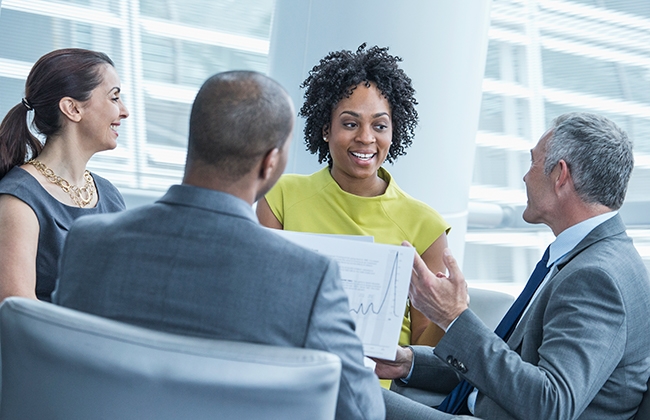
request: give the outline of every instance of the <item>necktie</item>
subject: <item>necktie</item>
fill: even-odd
[[[549,269],[547,265],[549,258],[549,246],[546,250],[542,258],[537,264],[524,289],[497,326],[494,332],[506,342],[514,330],[525,309],[539,286],[548,273]],[[474,387],[466,381],[462,380],[436,409],[447,413],[458,414]]]

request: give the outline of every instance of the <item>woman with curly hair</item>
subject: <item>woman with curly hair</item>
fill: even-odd
[[[405,193],[382,165],[385,161],[392,163],[410,147],[418,119],[411,79],[398,66],[401,58],[388,54],[388,48],[374,47],[367,49],[365,43],[354,52],[345,50],[330,53],[313,68],[302,85],[305,101],[298,114],[306,119],[304,131],[307,148],[312,154],[318,154],[319,164],[327,160],[328,166],[311,175],[284,174],[277,184],[257,205],[257,215],[263,225],[274,228],[306,232],[373,236],[376,242],[394,245],[408,239],[433,272],[445,271],[441,253],[447,245],[446,234],[450,227],[435,210]],[[407,305],[399,345],[422,344],[435,345],[443,332],[419,312]]]

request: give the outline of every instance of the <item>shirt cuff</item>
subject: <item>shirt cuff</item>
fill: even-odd
[[[447,327],[445,330],[446,333],[458,319],[460,317],[456,317]]]
[[[411,366],[408,375],[405,377],[399,379],[405,384],[407,384],[411,377],[413,372],[414,364],[415,354],[411,346],[406,346],[411,349],[413,356],[411,363]],[[459,317],[456,317],[448,326],[445,330],[446,333],[449,330]],[[432,347],[432,350],[435,350],[435,347]]]
[[[405,384],[407,384],[411,377],[413,372],[415,355],[412,347],[410,346],[406,346],[410,349],[411,349],[413,355],[411,363],[411,366],[408,375],[404,378],[400,378],[401,381]]]

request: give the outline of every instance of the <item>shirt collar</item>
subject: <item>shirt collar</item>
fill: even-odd
[[[615,216],[618,212],[612,211],[590,218],[568,228],[559,234],[554,242],[550,244],[548,267],[560,261],[581,241],[595,228],[604,222]]]

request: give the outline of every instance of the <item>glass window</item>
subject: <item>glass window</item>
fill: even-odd
[[[621,85],[620,73],[615,63],[605,61],[583,56],[563,53],[542,48],[543,76],[543,82],[545,86],[562,89],[621,99],[625,99]]]
[[[464,270],[468,280],[514,285],[524,282],[552,236],[545,227],[527,225],[519,219],[527,200],[521,179],[529,167],[529,151],[553,118],[565,112],[590,110],[610,117],[627,130],[635,145],[636,165],[627,198],[647,209],[650,178],[650,56],[650,35],[650,3],[646,0],[555,0],[551,7],[541,0],[494,0],[493,5],[472,187],[469,199],[500,204],[518,220],[513,226],[486,231],[471,226],[468,230]],[[247,69],[266,72],[274,0],[40,0],[38,13],[30,7],[30,0],[12,0],[10,9],[3,5],[0,17],[0,110],[4,114],[22,98],[26,74],[39,57],[55,48],[80,47],[104,51],[114,60],[123,85],[123,98],[132,115],[122,125],[117,149],[95,155],[88,167],[123,188],[161,192],[181,180],[185,156],[190,107],[199,85],[209,76],[222,70]],[[650,233],[633,224],[630,231],[636,243],[647,244],[640,251],[650,267]]]
[[[148,144],[175,147],[182,149],[186,148],[187,142],[188,128],[191,105],[183,103],[151,98],[147,97],[145,102],[147,121],[147,136]]]
[[[19,103],[24,94],[24,88],[25,82],[21,79],[10,78],[4,77],[0,77],[0,92],[3,92],[0,96],[0,114],[3,116],[12,108]]]
[[[0,111],[5,112],[19,102],[23,94],[24,80],[33,63],[41,56],[54,49],[72,47],[87,48],[105,52],[114,60],[122,82],[123,99],[132,114],[122,125],[117,149],[97,154],[89,164],[89,168],[110,179],[119,187],[164,191],[170,184],[180,182],[185,158],[190,107],[199,86],[212,74],[230,69],[245,69],[266,72],[268,47],[274,0],[183,0],[64,0],[42,1],[39,12],[33,12],[27,0],[15,0],[9,8],[3,7],[0,16],[0,85],[3,94],[0,98]]]
[[[639,15],[650,19],[650,3],[645,0],[572,0],[570,1],[591,6],[605,8],[634,15]]]
[[[567,112],[584,111],[608,116],[625,130],[634,143],[636,165],[628,188],[624,218],[646,265],[650,266],[649,236],[642,226],[650,224],[648,189],[650,185],[650,45],[641,41],[650,38],[650,2],[643,0],[567,0],[553,2],[552,8],[542,1],[521,2],[513,0],[499,0],[493,2],[483,95],[470,200],[500,204],[505,212],[514,212],[510,225],[486,231],[476,226],[468,227],[463,271],[469,281],[496,282],[496,288],[525,281],[544,248],[554,238],[543,225],[528,225],[521,220],[521,213],[527,204],[522,179],[529,166],[528,152],[556,116]]]
[[[274,5],[274,0],[227,0],[217,1],[195,0],[168,0],[164,1],[156,0],[139,0],[141,16],[161,19],[179,23],[193,27],[244,35],[267,39],[270,35],[271,16]]]
[[[498,132],[504,132],[503,115],[503,102],[502,97],[498,95],[490,94],[484,92],[482,96],[481,108],[479,124],[479,130]]]

